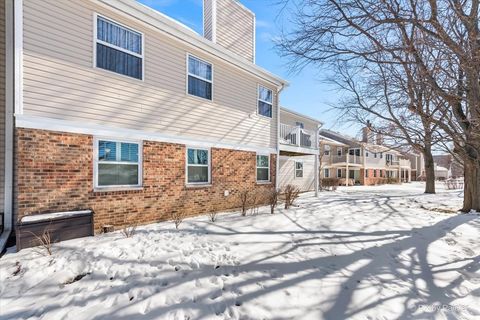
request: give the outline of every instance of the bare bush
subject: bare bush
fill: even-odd
[[[293,204],[295,200],[299,197],[300,191],[301,190],[297,187],[292,185],[287,185],[284,190],[285,202],[285,209],[289,209]]]
[[[252,192],[250,203],[250,209],[251,215],[255,215],[258,214],[259,208],[259,204],[260,194],[257,192]]]
[[[183,221],[185,217],[185,213],[184,211],[180,209],[181,210],[176,210],[172,211],[170,215],[170,219],[174,222],[176,230],[177,229],[178,229],[180,225]]]
[[[275,207],[277,206],[280,192],[276,189],[271,189],[268,194],[268,201],[270,208],[271,214],[274,214]]]
[[[40,248],[44,250],[44,255],[47,255],[51,256],[52,254],[52,240],[50,231],[47,226],[40,236],[32,232],[28,231],[35,238],[36,239],[31,241],[35,243],[34,244],[39,246]]]
[[[212,223],[216,221],[218,213],[215,209],[214,211],[213,211],[209,213],[208,212],[209,219]]]
[[[122,234],[127,238],[131,238],[135,233],[137,226],[137,224],[135,223],[125,225],[122,229]]]
[[[337,189],[340,184],[340,180],[337,178],[325,178],[321,180],[321,183],[322,189],[327,190],[333,191],[337,190]]]
[[[241,206],[241,215],[246,217],[248,208],[250,194],[249,190],[244,190],[239,193],[239,197]]]

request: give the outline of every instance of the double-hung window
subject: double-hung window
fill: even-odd
[[[342,169],[337,169],[337,178],[342,178]]]
[[[187,148],[187,184],[206,184],[210,183],[210,153],[209,149]]]
[[[208,100],[212,100],[212,65],[204,61],[190,55],[188,57],[188,93],[191,95],[203,98]]]
[[[303,162],[301,161],[295,161],[295,177],[298,178],[303,178]]]
[[[342,147],[337,147],[337,156],[340,157],[343,155],[343,151]]]
[[[330,169],[326,168],[324,170],[324,178],[329,178],[330,176]]]
[[[262,115],[263,116],[272,118],[273,100],[273,95],[272,90],[269,89],[262,86],[258,86],[258,114]]]
[[[324,148],[324,154],[325,156],[329,156],[330,154],[330,149],[331,149],[330,145],[325,145]]]
[[[143,79],[143,34],[123,26],[103,17],[97,16],[96,21],[96,45],[96,67],[141,80]]]
[[[107,140],[98,139],[96,142],[96,159],[95,163],[96,167],[95,186],[99,188],[106,187],[137,187],[141,186],[141,156],[142,148],[140,144],[131,142]]]
[[[257,155],[256,158],[256,178],[257,182],[269,182],[270,180],[270,159],[269,155]]]

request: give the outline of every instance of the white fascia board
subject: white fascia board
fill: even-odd
[[[201,36],[197,33],[184,26],[163,14],[149,7],[143,5],[134,0],[92,0],[99,4],[102,4],[111,9],[115,9],[130,17],[142,22],[157,30],[165,33],[179,41],[181,41],[197,49],[202,50],[230,63],[243,70],[251,73],[273,84],[278,88],[284,86],[288,86],[288,82],[285,80],[254,64],[246,59],[235,54],[215,43]]]
[[[122,139],[149,141],[153,141],[169,143],[208,148],[218,148],[272,154],[277,154],[276,148],[254,146],[204,139],[198,140],[194,138],[181,136],[175,136],[161,133],[139,130],[113,127],[97,124],[93,124],[48,118],[35,116],[21,115],[16,115],[16,128],[23,128],[63,132],[115,138]]]

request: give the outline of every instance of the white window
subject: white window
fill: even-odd
[[[298,178],[303,178],[303,162],[301,161],[295,161],[295,177]]]
[[[212,64],[199,59],[188,54],[188,80],[187,89],[189,94],[195,96],[210,100],[212,100],[212,87],[213,83],[212,79],[213,73]]]
[[[342,178],[342,169],[337,169],[337,178]]]
[[[95,21],[96,25],[95,32],[95,63],[96,67],[141,80],[143,79],[143,62],[144,58],[143,41],[143,37],[142,33],[133,30],[101,16],[96,16]]]
[[[187,184],[206,184],[210,183],[210,149],[191,148],[187,148],[187,153],[186,155],[187,159],[186,163],[187,167],[186,172],[187,180]]]
[[[337,156],[340,157],[343,155],[343,151],[342,147],[337,147]]]
[[[272,118],[273,100],[273,95],[272,90],[269,89],[259,85],[258,88],[258,113],[263,116]]]
[[[95,174],[94,179],[96,188],[109,187],[137,187],[141,186],[142,182],[141,176],[142,150],[141,144],[137,142],[119,141],[108,139],[95,139]]]
[[[324,168],[324,178],[329,178],[330,176],[330,169],[326,168],[325,170]]]
[[[270,156],[268,155],[257,155],[256,158],[256,178],[257,182],[269,182],[270,180]]]
[[[329,145],[325,145],[324,148],[324,154],[325,156],[329,156],[330,155],[330,151],[331,147]]]

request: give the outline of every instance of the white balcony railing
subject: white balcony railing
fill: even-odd
[[[315,133],[298,127],[285,124],[280,124],[280,143],[302,147],[311,148],[315,148]]]

